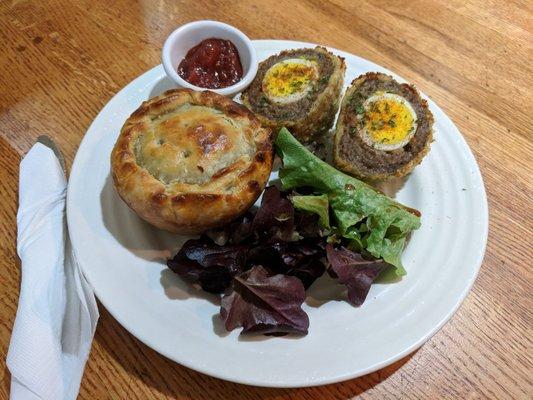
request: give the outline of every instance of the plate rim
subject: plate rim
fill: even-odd
[[[136,331],[135,327],[129,326],[99,294],[98,288],[93,285],[87,275],[82,262],[80,264],[83,275],[92,288],[99,301],[120,325],[141,342],[167,358],[179,364],[196,371],[216,378],[241,384],[263,387],[290,388],[309,387],[341,382],[369,374],[392,364],[418,349],[444,326],[458,310],[470,292],[481,268],[485,254],[488,240],[489,220],[489,211],[485,185],[477,160],[466,140],[458,128],[442,109],[424,93],[420,92],[423,98],[426,98],[434,110],[439,110],[439,119],[443,119],[457,130],[461,144],[468,152],[475,165],[475,172],[480,182],[480,203],[483,218],[481,227],[483,239],[476,255],[475,270],[470,279],[456,299],[452,308],[430,329],[420,338],[393,356],[371,365],[366,368],[344,374],[340,374],[326,378],[315,378],[309,381],[296,381],[292,383],[267,381],[256,379],[250,379],[245,376],[238,377],[225,375],[221,372],[211,370],[206,367],[196,365],[185,359],[178,359],[166,351],[157,344]],[[91,131],[97,119],[110,105],[115,98],[119,97],[131,86],[135,86],[136,81],[142,77],[162,68],[161,63],[133,79],[111,98],[100,110],[87,129],[79,145],[70,170],[68,183],[66,208],[68,230],[74,253],[77,247],[77,239],[71,234],[77,230],[72,228],[74,222],[70,219],[74,205],[68,200],[72,198],[71,180],[79,174],[81,153],[80,149],[87,145],[88,139],[87,133]],[[288,47],[313,47],[322,45],[306,42],[287,40],[265,39],[251,41],[256,45],[282,44]],[[401,82],[407,82],[403,78],[386,68],[374,62],[351,53],[327,46],[323,46],[339,55],[353,57],[368,62],[393,76]]]

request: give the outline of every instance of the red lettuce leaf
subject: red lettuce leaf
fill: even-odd
[[[219,246],[215,244],[207,236],[202,236],[200,239],[187,241],[175,256],[167,261],[167,265],[171,270],[193,283],[199,283],[204,291],[215,293],[220,293],[227,289],[230,285],[233,277],[244,269],[246,261],[246,255],[247,247],[240,245],[233,245]]]
[[[314,238],[323,237],[323,231],[318,222],[320,217],[316,214],[306,213],[295,210],[295,228],[299,235],[305,238]]]
[[[363,304],[368,294],[370,287],[377,277],[388,265],[388,264],[381,260],[370,260],[364,259],[361,255],[343,247],[335,248],[330,244],[326,245],[327,258],[330,264],[328,273],[340,283],[346,286],[348,290],[348,300],[355,306],[359,306]]]
[[[289,241],[294,239],[294,218],[295,210],[290,200],[275,186],[269,186],[264,191],[261,205],[256,214],[253,221],[253,230],[259,238],[268,239],[275,238],[279,240]]]
[[[261,266],[257,266],[233,278],[232,290],[222,298],[220,315],[228,331],[242,327],[241,334],[251,333],[270,334],[280,335],[290,333],[307,334],[309,323],[308,315],[302,310],[301,306],[305,299],[305,289],[298,278],[277,274],[270,277],[267,270]]]
[[[325,272],[325,265],[321,260],[325,255],[325,251],[322,245],[323,239],[305,239],[295,242],[278,242],[261,244],[250,249],[248,256],[248,262],[252,264],[262,264],[275,273],[279,273],[299,278],[302,282],[305,289],[309,288],[313,282]]]
[[[217,244],[221,246],[228,244],[239,244],[248,242],[253,238],[252,223],[255,215],[248,211],[242,216],[236,220],[220,228],[208,230],[205,234]]]

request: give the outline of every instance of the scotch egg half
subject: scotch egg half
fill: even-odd
[[[317,63],[313,61],[301,58],[291,58],[279,62],[271,66],[265,74],[262,83],[262,88],[263,92],[272,103],[285,104],[296,102],[303,98],[311,91],[319,76],[318,67]]]
[[[346,91],[337,122],[333,143],[333,164],[342,171],[360,179],[373,181],[386,180],[393,177],[399,178],[407,175],[420,163],[429,150],[433,137],[433,116],[426,102],[413,85],[398,82],[391,76],[377,72],[368,72],[354,79]]]
[[[362,116],[363,129],[360,130],[361,137],[366,144],[378,150],[391,151],[404,147],[411,139],[415,133],[417,128],[417,119],[416,112],[408,101],[399,95],[391,93],[377,92],[366,100],[363,104],[364,112]]]
[[[263,126],[270,128],[274,138],[282,127],[286,127],[300,142],[307,143],[325,140],[326,134],[333,125],[340,102],[346,66],[342,58],[330,52],[325,48],[318,46],[314,48],[289,49],[271,56],[259,63],[257,73],[253,81],[241,94],[242,103],[259,118]]]

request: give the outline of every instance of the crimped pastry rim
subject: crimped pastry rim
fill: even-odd
[[[111,154],[111,173],[116,190],[125,203],[142,218],[159,228],[173,232],[186,234],[202,232],[210,228],[220,226],[237,217],[252,205],[260,194],[270,175],[273,155],[271,133],[269,129],[262,127],[259,121],[249,110],[226,97],[207,90],[199,92],[188,89],[173,89],[144,102],[125,122]],[[161,181],[152,175],[138,162],[135,152],[135,142],[147,127],[146,120],[150,115],[158,115],[158,110],[163,110],[167,107],[178,107],[188,101],[193,105],[206,105],[217,109],[227,116],[244,122],[253,133],[252,141],[256,147],[253,156],[245,168],[238,168],[234,171],[219,171],[205,184],[197,184],[194,191],[172,190],[174,183],[168,184]],[[230,192],[225,192],[217,185],[219,178],[221,184],[238,179],[235,189]]]

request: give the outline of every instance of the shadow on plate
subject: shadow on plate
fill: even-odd
[[[174,234],[157,229],[136,215],[119,197],[114,187],[111,176],[108,176],[104,186],[100,195],[101,209],[105,227],[119,243],[137,256],[149,261],[156,261],[162,264],[166,264],[166,260],[178,249],[182,246],[184,242],[193,237]]]
[[[169,78],[166,75],[159,80],[157,82],[150,92],[149,97],[150,98],[161,95],[163,93],[168,90],[177,88],[177,85]]]
[[[220,306],[220,296],[203,291],[202,289],[186,282],[170,269],[166,268],[161,271],[160,283],[164,289],[165,295],[172,300],[185,300],[191,298],[200,298],[208,301],[216,306]]]
[[[379,181],[369,182],[372,186],[391,198],[395,198],[397,192],[401,190],[405,184],[409,176],[405,176],[401,178],[392,177],[385,181]]]
[[[101,315],[95,337],[95,342],[86,375],[90,374],[94,377],[94,368],[105,369],[101,372],[120,371],[120,377],[116,384],[109,387],[110,394],[120,383],[135,382],[134,386],[121,386],[122,397],[129,394],[122,392],[124,387],[133,394],[134,389],[144,391],[146,397],[150,391],[150,397],[157,397],[161,395],[166,397],[192,400],[211,399],[220,400],[224,399],[243,400],[255,399],[262,400],[282,398],[300,398],[325,399],[352,398],[360,395],[380,384],[398,372],[416,353],[412,353],[391,365],[368,375],[343,382],[316,387],[291,389],[267,388],[257,387],[228,382],[213,378],[175,363],[154,351],[127,332],[104,308],[100,307]],[[97,392],[84,380],[82,384],[82,392],[86,397]],[[108,360],[103,367],[97,365],[102,360]]]
[[[269,340],[298,340],[302,338],[304,336],[295,334],[289,334],[280,336],[268,335],[254,335],[249,334],[245,335],[239,335],[238,340],[238,341],[243,342],[257,342]]]
[[[226,330],[223,322],[221,318],[219,313],[217,313],[212,316],[212,318],[213,332],[218,336],[222,338],[227,336],[231,333],[230,332]]]
[[[328,273],[326,272],[310,286],[306,293],[307,296],[305,302],[309,306],[315,308],[319,308],[326,303],[333,301],[345,301],[347,298],[346,291],[346,287],[337,283],[334,279],[330,277]]]

